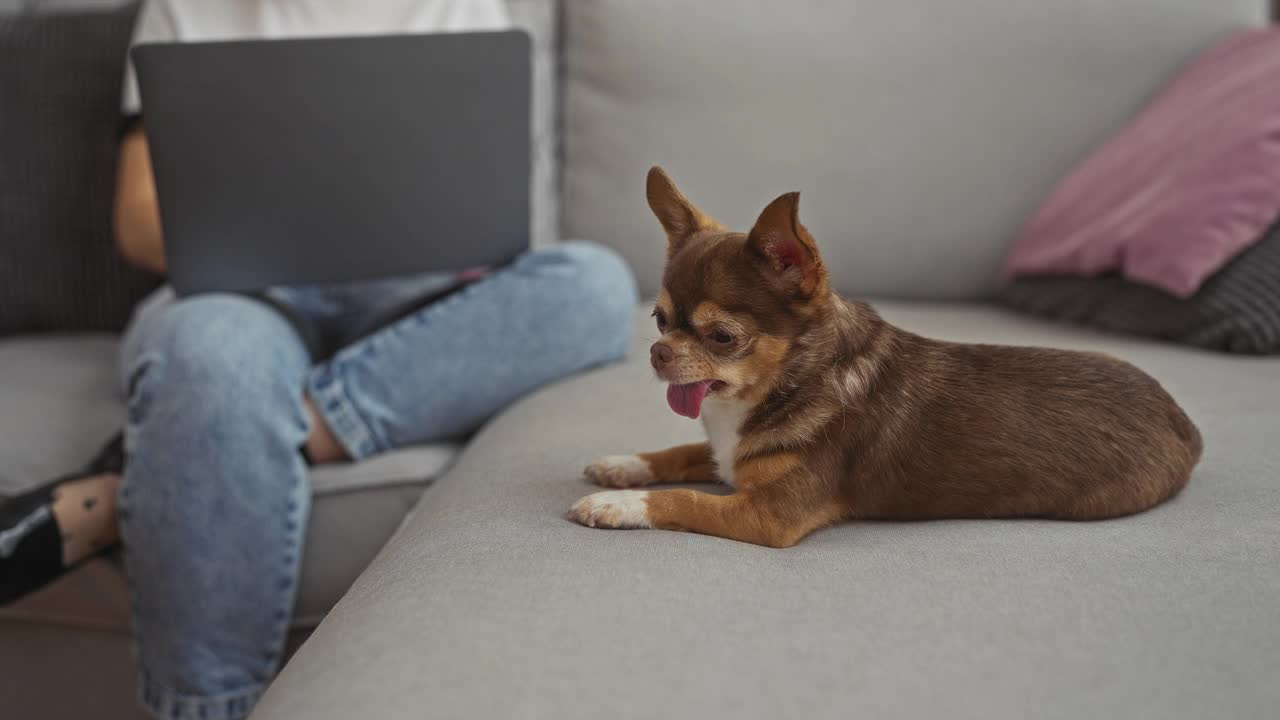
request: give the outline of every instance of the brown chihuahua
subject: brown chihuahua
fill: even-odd
[[[866,303],[849,301],[834,293],[814,239],[798,219],[798,193],[784,194],[766,207],[749,234],[731,232],[689,202],[659,167],[647,177],[648,203],[668,235],[667,264],[654,315],[661,338],[651,346],[651,365],[668,384],[667,399],[675,413],[703,420],[709,441],[651,453],[606,457],[585,468],[587,478],[606,487],[722,481],[734,487],[732,495],[716,495],[685,489],[608,491],[587,496],[573,506],[569,517],[591,527],[684,530],[774,547],[792,546],[815,529],[848,519],[897,520],[1030,517],[1075,520],[1111,518],[1147,510],[1184,488],[1203,448],[1197,428],[1157,381],[1128,363],[1099,354],[1040,348],[951,343],[924,338],[889,325]]]

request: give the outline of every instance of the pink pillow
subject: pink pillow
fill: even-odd
[[[1183,298],[1193,295],[1203,282],[1236,255],[1259,240],[1280,215],[1280,30],[1268,29],[1237,32],[1196,58],[1126,127],[1100,147],[1061,181],[1018,236],[1004,266],[1004,277],[1065,274],[1090,276],[1119,270],[1131,281],[1151,285]]]

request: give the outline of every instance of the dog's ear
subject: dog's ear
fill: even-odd
[[[682,194],[662,168],[655,165],[649,170],[646,183],[646,191],[648,204],[668,235],[668,256],[672,255],[698,231],[725,231],[725,227],[713,218],[701,211]]]
[[[764,209],[748,235],[748,244],[765,262],[770,273],[786,291],[799,298],[808,298],[827,285],[826,271],[814,239],[798,218],[799,192],[791,192],[778,197]]]

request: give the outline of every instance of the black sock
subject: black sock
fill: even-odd
[[[5,605],[54,580],[64,572],[61,535],[48,505],[42,505],[12,527],[4,528],[1,535],[7,542],[0,546],[0,605]]]

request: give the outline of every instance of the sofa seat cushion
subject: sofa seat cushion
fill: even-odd
[[[82,466],[123,422],[124,408],[115,373],[117,340],[111,335],[68,335],[0,340],[0,492],[0,497],[10,496]],[[294,622],[304,627],[317,623],[392,534],[425,487],[451,463],[459,448],[451,443],[408,448],[354,464],[321,466],[312,473],[314,497]],[[127,628],[127,600],[122,575],[107,562],[98,562],[94,568],[74,573],[0,614],[118,629]]]
[[[992,306],[883,304],[885,317],[912,331],[957,340],[1049,345],[1105,351],[1130,360],[1162,380],[1203,430],[1207,451],[1189,486],[1178,498],[1145,514],[1093,524],[1027,520],[848,524],[815,533],[793,549],[775,550],[688,533],[590,530],[564,519],[570,503],[595,489],[580,478],[584,464],[603,454],[652,449],[701,438],[701,426],[672,414],[643,352],[653,334],[643,306],[630,360],[545,389],[512,407],[482,430],[279,676],[254,718],[420,718],[425,707],[438,717],[731,717],[1201,718],[1271,716],[1277,703],[1274,659],[1280,646],[1280,443],[1280,361],[1220,355],[1048,324]]]

